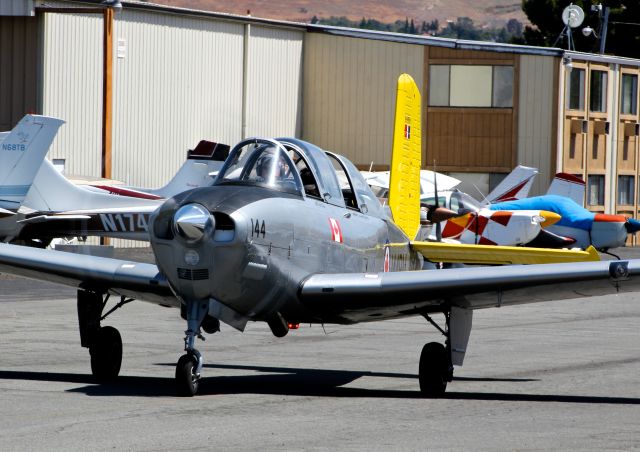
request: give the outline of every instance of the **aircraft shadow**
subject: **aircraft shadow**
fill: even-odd
[[[209,364],[208,368],[251,370],[272,373],[264,374],[229,376],[211,376],[203,378],[198,395],[251,394],[353,398],[377,398],[410,399],[423,398],[418,390],[377,389],[345,387],[343,386],[363,376],[373,376],[389,378],[409,378],[416,379],[417,375],[337,370],[327,370],[253,366],[241,366]],[[121,376],[115,382],[99,384],[91,375],[81,374],[18,371],[0,371],[0,380],[20,380],[74,383],[84,385],[68,391],[99,397],[104,396],[172,397],[175,393],[173,378],[165,377]],[[640,405],[640,398],[588,396],[573,395],[450,391],[445,394],[444,399],[465,400],[602,404]],[[467,381],[502,381],[511,382],[532,381],[528,379],[502,379],[459,377],[454,379],[453,385]]]

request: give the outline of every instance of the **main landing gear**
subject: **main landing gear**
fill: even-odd
[[[109,326],[101,326],[101,321],[114,311],[133,300],[122,297],[121,301],[104,315],[102,313],[110,296],[100,293],[82,290],[78,290],[77,301],[81,346],[90,349],[92,375],[99,381],[107,381],[115,379],[118,375],[121,367],[122,357],[122,340],[120,334],[116,328]]]
[[[445,312],[446,327],[443,329],[428,315],[423,316],[446,337],[445,345],[437,342],[431,342],[426,344],[423,348],[420,356],[419,367],[419,383],[421,392],[425,397],[434,398],[443,397],[448,383],[453,380],[453,366],[451,358],[451,347],[449,323],[450,321],[450,316],[449,312]]]

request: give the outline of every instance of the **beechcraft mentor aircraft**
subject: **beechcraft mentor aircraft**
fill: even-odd
[[[391,186],[389,201],[393,219],[388,216],[354,165],[346,158],[297,139],[247,139],[235,145],[213,185],[186,192],[167,200],[152,217],[149,231],[157,265],[0,244],[0,271],[78,287],[78,308],[81,344],[90,349],[92,373],[98,378],[114,378],[120,371],[123,345],[118,330],[100,324],[113,309],[103,315],[109,294],[122,298],[116,308],[134,299],[179,308],[187,324],[184,355],[178,361],[175,374],[178,394],[190,396],[197,392],[204,359],[195,347],[196,338],[219,330],[220,321],[242,331],[249,321],[265,321],[278,338],[287,334],[291,323],[329,323],[348,324],[422,315],[445,335],[445,344],[433,342],[423,346],[419,364],[420,389],[426,396],[441,396],[453,374],[453,366],[462,364],[471,329],[473,309],[574,298],[640,290],[640,261],[617,262],[575,262],[591,256],[567,251],[472,245],[447,245],[449,254],[457,253],[463,261],[488,262],[540,262],[540,258],[564,263],[556,264],[421,270],[424,257],[442,244],[412,241],[419,227],[420,93],[409,75],[401,75],[398,85]],[[431,317],[443,312],[446,324],[441,329]]]

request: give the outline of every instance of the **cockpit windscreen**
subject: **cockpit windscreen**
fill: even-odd
[[[282,144],[271,140],[261,139],[253,139],[243,141],[234,147],[216,180],[215,185],[235,184],[261,186],[296,194],[302,195],[302,184],[297,170],[290,155],[291,151],[286,150]]]

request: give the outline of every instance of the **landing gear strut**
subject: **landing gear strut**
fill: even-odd
[[[208,312],[208,301],[204,300],[197,301],[189,301],[186,306],[187,328],[185,332],[185,354],[181,356],[176,366],[175,378],[177,395],[185,397],[193,396],[197,393],[203,365],[203,359],[201,354],[195,347],[195,341],[196,337],[204,340],[200,328]]]
[[[425,397],[436,398],[444,395],[448,382],[452,381],[453,377],[453,366],[451,360],[451,352],[449,324],[450,317],[448,312],[445,312],[446,327],[443,329],[428,315],[423,316],[442,333],[446,338],[445,345],[437,342],[431,342],[426,344],[422,350],[419,363],[419,378],[420,390]]]
[[[108,381],[117,377],[121,368],[122,354],[122,340],[120,334],[116,328],[109,326],[101,326],[101,321],[114,311],[133,300],[122,297],[121,301],[104,315],[102,313],[110,296],[99,293],[82,290],[78,290],[77,301],[81,346],[90,349],[92,375],[100,381]]]

